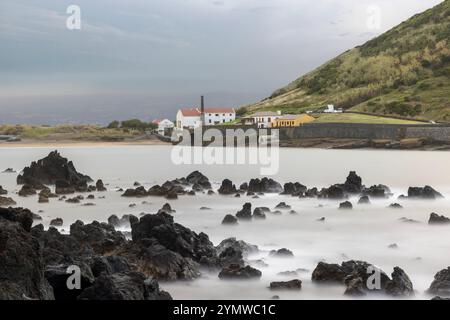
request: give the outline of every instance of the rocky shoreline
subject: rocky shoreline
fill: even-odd
[[[260,278],[263,272],[258,270],[249,258],[252,254],[260,252],[257,246],[232,238],[226,239],[216,246],[210,240],[207,234],[196,232],[174,221],[173,208],[167,203],[155,214],[112,216],[105,222],[94,221],[90,223],[77,221],[71,225],[68,235],[61,233],[55,226],[61,225],[63,221],[54,221],[47,230],[39,223],[40,216],[27,209],[14,207],[7,199],[8,191],[0,188],[0,227],[0,271],[0,300],[162,300],[171,299],[170,293],[160,290],[158,281],[194,280],[206,272],[215,274],[223,281],[234,279],[241,281]],[[281,183],[269,178],[254,179],[236,186],[230,179],[224,179],[220,187],[214,191],[210,180],[197,170],[185,177],[147,188],[137,185],[122,192],[122,196],[131,198],[160,197],[175,200],[180,196],[194,196],[199,193],[221,195],[225,197],[245,197],[252,199],[267,194],[277,194],[300,198],[314,198],[334,200],[341,204],[335,209],[350,210],[354,207],[349,197],[358,197],[360,204],[370,205],[370,200],[378,198],[388,199],[393,197],[389,187],[382,184],[366,187],[356,172],[350,172],[345,182],[332,185],[326,188],[308,187],[299,182]],[[94,191],[102,192],[107,189],[100,178],[92,185],[92,178],[77,171],[72,163],[55,151],[45,158],[33,163],[22,171],[17,178],[17,183],[23,186],[18,195],[27,197],[39,194],[39,202],[59,200],[92,199],[90,193]],[[364,261],[348,260],[339,265],[319,262],[310,277],[314,283],[341,283],[346,295],[355,296],[381,294],[394,297],[412,297],[415,293],[413,283],[402,267],[396,265],[390,276],[375,265]],[[257,207],[252,210],[252,203],[247,201],[235,215],[228,214],[221,223],[235,225],[242,221],[265,220],[267,215],[297,214],[287,202],[281,202],[272,208]],[[450,296],[450,267],[438,272],[427,293],[440,298]],[[430,186],[410,187],[402,199],[415,199],[434,200],[444,196]],[[293,291],[303,290],[302,280],[297,278],[287,281],[273,281],[267,284],[269,290],[276,291],[284,290]],[[72,291],[67,285],[74,267],[79,269],[81,286]],[[449,218],[436,213],[430,213],[429,226],[450,224]],[[272,257],[288,259],[295,254],[287,248],[281,248],[268,253]],[[380,273],[380,286],[372,288],[370,275],[375,272]],[[118,231],[117,228],[131,229],[130,233]],[[285,271],[288,276],[296,277],[297,273]],[[392,203],[392,209],[402,209],[398,204]],[[76,197],[68,199],[63,197],[72,194]]]

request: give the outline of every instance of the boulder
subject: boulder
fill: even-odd
[[[355,171],[351,171],[348,176],[345,183],[344,182],[343,188],[346,193],[353,194],[357,194],[361,193],[363,186],[361,177],[358,176]]]
[[[225,225],[237,225],[238,223],[238,219],[234,216],[229,214],[227,215],[226,215],[222,221],[222,224]]]
[[[42,300],[50,300],[54,299],[53,291],[44,276],[44,264],[42,260],[40,242],[30,233],[32,222],[32,214],[29,210],[18,208],[12,208],[6,209],[0,208],[0,300],[27,300],[31,299]]]
[[[76,189],[85,188],[89,182],[93,180],[88,176],[77,172],[72,162],[61,156],[57,151],[53,151],[46,157],[36,162],[32,162],[29,167],[24,168],[23,173],[17,177],[17,184],[29,184],[40,190],[39,186],[46,185],[53,185],[57,180],[61,180],[65,181]]]
[[[341,210],[349,210],[353,209],[353,206],[351,202],[347,201],[346,201],[342,203],[340,203],[339,208]]]
[[[103,182],[100,178],[98,181],[97,179],[96,186],[96,190],[100,192],[104,192],[107,191],[106,187],[105,187]]]
[[[264,211],[263,208],[259,207],[254,209],[252,217],[255,219],[266,219],[266,214],[264,213],[268,211]],[[269,211],[270,213],[270,210]]]
[[[194,171],[186,177],[186,180],[188,184],[200,186],[202,189],[207,190],[211,189],[212,187],[210,182],[208,178],[198,171]]]
[[[236,250],[241,252],[243,257],[247,257],[252,254],[255,254],[259,252],[258,246],[250,244],[244,241],[240,240],[239,241],[235,238],[229,238],[224,240],[216,247],[217,253],[219,255],[227,249],[232,248]]]
[[[149,194],[150,196],[150,190],[148,193],[147,191],[144,187],[140,186],[135,189],[127,189],[122,195],[122,197],[147,197]],[[160,195],[162,195],[166,194],[166,191],[164,191],[164,193]]]
[[[258,270],[249,266],[242,267],[241,265],[236,264],[232,264],[222,269],[218,276],[219,276],[220,279],[251,279],[260,278],[262,275],[261,271]]]
[[[368,196],[372,198],[385,198],[389,196],[391,192],[389,188],[389,187],[379,184],[381,185],[374,185],[368,188],[364,188],[362,191],[362,195],[364,196]]]
[[[433,188],[429,186],[424,186],[426,187],[410,187],[408,190],[408,198],[419,199],[430,199],[443,198],[442,194],[437,191]]]
[[[365,195],[367,196],[364,196],[360,197],[359,202],[358,200],[358,204],[370,204],[370,200],[369,196]]]
[[[272,250],[270,253],[270,256],[281,258],[289,258],[294,256],[293,252],[288,249],[284,248],[276,250]]]
[[[291,209],[291,206],[286,204],[285,202],[282,202],[278,204],[275,208],[276,209],[288,210]]]
[[[447,267],[447,269],[444,269],[438,272],[434,277],[434,279],[430,286],[430,287],[427,292],[430,294],[444,296],[450,296],[450,267]]]
[[[306,191],[307,191],[307,187],[297,182],[295,183],[288,183],[284,184],[284,190],[282,193],[282,194],[295,196],[303,196]]]
[[[402,207],[401,205],[397,203],[392,203],[394,204],[390,204],[388,208],[393,209],[403,209],[403,205]]]
[[[10,197],[6,197],[0,196],[0,207],[4,207],[15,206],[16,204],[16,202],[11,198]]]
[[[131,224],[134,223],[138,222],[138,218],[136,216],[129,214],[125,214],[127,215],[123,215],[120,219],[115,215],[111,215],[108,219],[108,224],[109,224],[116,228],[131,228]]]
[[[294,280],[283,282],[271,282],[270,285],[270,289],[273,290],[301,290],[302,286],[302,281],[300,280],[296,279]]]
[[[431,225],[445,224],[449,224],[450,222],[450,218],[447,217],[442,215],[439,215],[435,213],[431,213],[430,216],[428,223]]]
[[[322,198],[326,198],[336,200],[344,199],[345,197],[345,193],[343,187],[340,185],[333,185],[326,189],[327,188],[322,189],[319,194],[319,197]]]
[[[281,193],[283,190],[282,186],[277,182],[270,178],[263,177],[265,178],[261,179],[253,179],[249,182],[248,187],[248,192],[259,193]]]
[[[36,189],[32,186],[28,184],[24,184],[20,190],[19,189],[18,195],[22,197],[26,197],[36,195],[37,193]]]
[[[8,193],[8,191],[4,189],[3,188],[0,184],[0,195],[7,195]]]
[[[82,292],[78,299],[81,300],[104,300],[108,301],[117,300],[171,300],[171,296],[166,292],[160,290],[158,282],[153,279],[147,279],[142,273],[134,272],[128,272],[126,273],[118,273],[110,275],[102,275],[96,279],[94,284]]]
[[[240,220],[251,220],[252,218],[252,212],[251,207],[252,207],[251,203],[245,203],[243,206],[242,210],[238,211],[236,215],[236,217]]]
[[[399,267],[395,267],[393,272],[391,275],[391,280],[386,284],[385,291],[388,294],[392,296],[409,296],[414,295],[414,290],[413,285],[408,275]]]
[[[238,191],[237,190],[235,186],[230,179],[224,179],[222,183],[220,188],[218,189],[218,193],[224,195],[229,195],[234,194]]]
[[[75,186],[71,184],[70,183],[69,181],[65,180],[56,180],[55,183],[55,193],[58,195],[63,195],[72,194],[76,192],[77,190]]]
[[[96,278],[102,275],[109,275],[117,273],[130,272],[132,268],[128,261],[124,257],[116,256],[95,256],[89,260],[89,265],[93,275]]]
[[[161,211],[163,211],[167,213],[174,213],[177,211],[172,209],[170,204],[168,203],[166,203],[162,206]]]
[[[54,218],[56,219],[52,219],[50,222],[50,226],[57,226],[59,227],[63,226],[63,219],[61,218]]]
[[[324,262],[320,262],[315,269],[312,274],[312,281],[319,282],[332,282],[343,283],[345,278],[347,275],[343,268],[337,264],[329,264]]]

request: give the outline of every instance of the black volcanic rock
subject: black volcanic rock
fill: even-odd
[[[225,225],[237,225],[238,223],[238,219],[234,216],[230,214],[227,214],[222,221],[222,224]]]
[[[347,201],[346,201],[342,203],[340,203],[339,208],[341,210],[349,210],[353,209],[353,206],[351,202]]]
[[[127,189],[122,195],[122,197],[146,197],[149,195],[150,191],[148,193],[146,190],[143,186],[141,186],[134,189]],[[166,191],[165,191],[160,195],[165,195],[166,193]],[[157,186],[153,187],[154,188]]]
[[[243,267],[237,264],[232,264],[222,269],[222,270],[219,274],[219,278],[222,279],[249,279],[260,278],[262,275],[261,271],[251,267],[252,266],[247,266]]]
[[[386,293],[392,296],[410,296],[414,294],[414,290],[413,285],[408,275],[399,267],[395,267],[393,272],[391,275],[392,280],[387,283],[385,289]]]
[[[4,189],[3,188],[0,184],[0,195],[7,195],[8,193],[8,191]]]
[[[359,199],[358,204],[369,204],[371,203],[370,200],[369,196],[363,196]]]
[[[53,291],[44,276],[44,265],[41,254],[41,248],[39,242],[30,232],[32,221],[32,214],[29,210],[23,209],[4,209],[0,208],[0,300],[25,300],[29,299],[48,300],[54,299]]]
[[[442,215],[441,216],[435,213],[431,213],[430,216],[428,223],[431,225],[434,224],[449,224],[450,222],[450,218],[447,217]]]
[[[12,198],[8,197],[6,197],[0,196],[0,207],[7,207],[16,205],[16,203]]]
[[[107,191],[106,187],[105,187],[103,182],[100,178],[98,181],[97,179],[96,186],[96,190],[100,192],[104,192]]]
[[[337,264],[331,264],[320,262],[315,269],[312,274],[312,281],[321,282],[335,282],[342,283],[347,275],[343,268]]]
[[[251,216],[255,219],[266,219],[266,212],[270,212],[270,210],[266,211],[265,212],[264,208],[258,207],[259,208],[255,208],[253,212],[253,216]]]
[[[270,256],[282,258],[289,258],[294,256],[294,254],[289,249],[283,248],[278,250],[273,250],[270,252]]]
[[[320,191],[318,195],[321,198],[325,198],[337,200],[344,199],[346,195],[345,194],[344,187],[343,189],[342,185],[334,185],[327,188],[325,188]]]
[[[54,218],[56,219],[52,219],[50,222],[50,226],[63,226],[63,219],[59,218]]]
[[[84,290],[79,297],[79,300],[104,300],[108,301],[119,300],[171,300],[171,296],[166,292],[160,290],[158,282],[152,279],[147,279],[142,273],[134,272],[129,272],[125,273],[118,273],[110,275],[102,275],[96,279],[94,284],[90,287]]]
[[[139,219],[135,216],[130,214],[126,214],[119,218],[115,215],[111,215],[108,219],[108,224],[109,224],[116,228],[131,228],[132,223],[136,223]]]
[[[87,183],[93,180],[88,176],[77,172],[72,162],[61,156],[57,151],[53,151],[46,157],[36,162],[32,162],[29,167],[24,168],[23,173],[17,177],[17,184],[28,184],[37,189],[41,189],[43,185],[54,185],[57,180],[61,180],[65,181],[76,189],[79,190],[87,187]]]
[[[211,184],[208,178],[198,171],[194,171],[186,177],[186,181],[190,184],[199,186],[203,189],[208,190],[212,188],[211,185]]]
[[[372,198],[385,198],[390,195],[390,191],[389,187],[379,184],[381,185],[374,185],[368,188],[365,188],[363,189],[361,194],[364,196],[368,196]]]
[[[355,171],[351,171],[348,176],[343,186],[344,191],[351,194],[357,194],[361,193],[363,186],[361,177],[358,176]]]
[[[442,194],[437,191],[433,188],[429,186],[424,186],[426,187],[410,187],[408,190],[408,198],[425,199],[430,199],[443,198]]]
[[[444,269],[438,272],[434,277],[434,279],[430,286],[430,287],[427,292],[430,294],[438,295],[443,296],[450,296],[450,267],[447,267],[447,269]]]
[[[220,188],[218,189],[218,193],[224,195],[228,195],[235,194],[237,191],[235,186],[231,180],[227,179],[224,179],[222,183]]]
[[[28,184],[24,184],[20,190],[19,189],[18,195],[22,197],[26,197],[36,195],[37,193],[36,189],[32,186]]]
[[[236,217],[240,220],[251,220],[252,218],[252,209],[251,211],[252,206],[251,203],[245,203],[243,206],[242,211],[241,209],[238,213],[237,211]]]
[[[282,194],[296,196],[301,196],[308,190],[307,187],[297,182],[295,183],[288,183],[284,184],[284,190]]]
[[[302,286],[302,281],[300,280],[296,279],[294,280],[283,282],[271,282],[270,285],[270,289],[273,290],[301,290]]]
[[[248,192],[259,193],[281,193],[283,190],[282,186],[277,182],[270,178],[263,177],[265,178],[259,179],[251,179],[248,186]]]

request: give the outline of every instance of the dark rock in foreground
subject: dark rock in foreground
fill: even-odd
[[[29,210],[23,209],[4,209],[0,208],[0,294],[0,300],[26,300],[31,299],[46,300],[50,300],[54,299],[53,290],[47,281],[44,276],[44,264],[41,255],[41,248],[38,240],[29,232],[32,224],[32,214]]]
[[[151,279],[146,279],[143,274],[135,272],[130,272],[126,273],[118,273],[110,275],[102,275],[96,279],[94,285],[84,290],[78,298],[80,300],[171,300],[171,296],[166,292],[160,290],[158,282]]]
[[[302,286],[302,281],[300,280],[296,279],[294,280],[283,282],[271,282],[270,285],[270,289],[273,290],[301,290]]]
[[[247,266],[243,267],[237,264],[232,264],[227,267],[223,268],[221,272],[219,274],[219,278],[222,279],[247,279],[260,278],[262,275],[261,271],[258,270],[249,266]]]
[[[430,294],[438,295],[443,296],[450,296],[450,267],[447,268],[440,271],[434,276],[434,280],[431,284],[430,287],[427,292]]]
[[[17,184],[28,184],[40,190],[42,185],[54,185],[58,180],[65,181],[71,186],[78,190],[87,188],[87,183],[93,181],[90,177],[77,172],[72,162],[61,156],[57,151],[53,151],[46,157],[36,162],[32,162],[29,167],[24,168],[23,173],[17,177]]]
[[[8,191],[4,189],[3,188],[0,184],[0,195],[7,195],[8,193]]]
[[[342,283],[347,275],[341,266],[337,264],[331,264],[320,262],[315,269],[312,274],[312,281],[321,282],[333,282]]]
[[[0,196],[0,207],[7,207],[16,205],[16,203],[12,198],[8,197],[4,197]]]

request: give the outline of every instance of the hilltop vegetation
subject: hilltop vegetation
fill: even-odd
[[[285,113],[298,113],[319,108],[327,104],[353,111],[359,111],[383,115],[391,115],[450,122],[450,0],[447,0],[437,6],[413,17],[387,32],[361,46],[348,51],[273,93],[270,97],[256,104],[247,107],[250,113],[256,110],[281,110]]]

